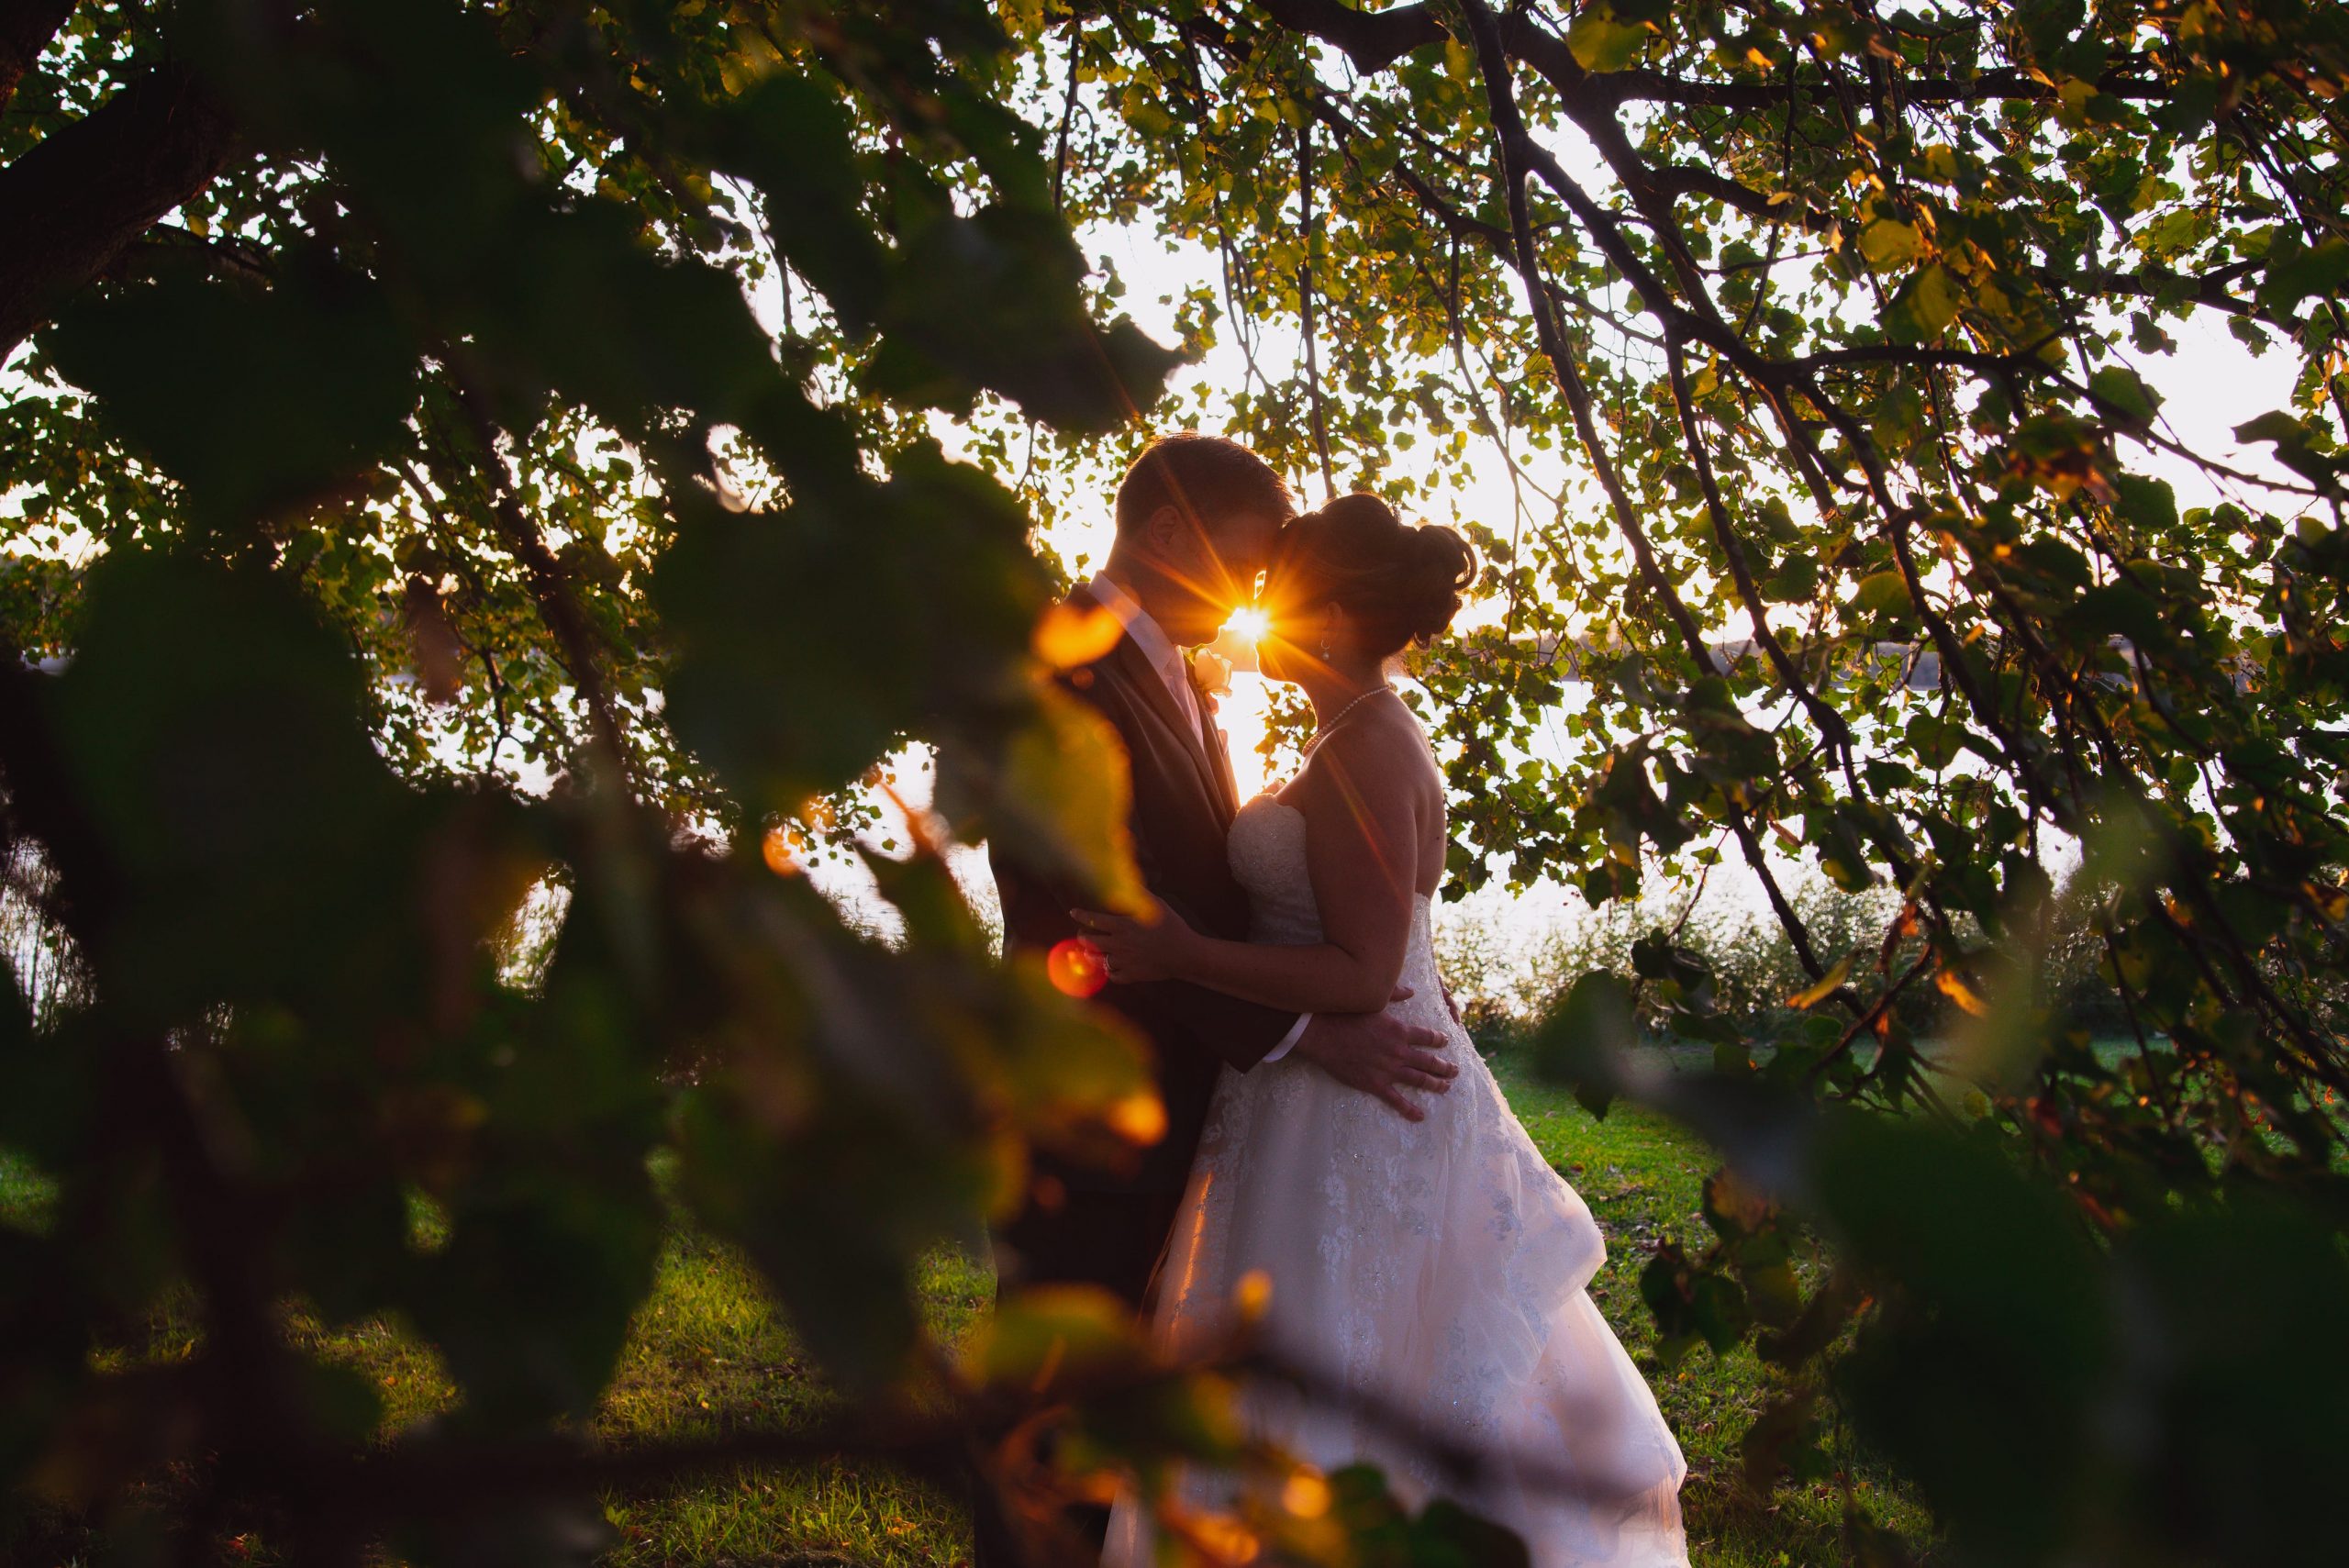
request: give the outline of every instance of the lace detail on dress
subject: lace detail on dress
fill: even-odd
[[[1687,1562],[1676,1499],[1686,1466],[1650,1392],[1585,1292],[1605,1254],[1600,1232],[1581,1200],[1542,1158],[1444,1003],[1433,957],[1431,899],[1417,896],[1403,979],[1416,994],[1389,1011],[1442,1032],[1460,1074],[1417,1124],[1294,1058],[1220,1077],[1161,1281],[1153,1330],[1175,1351],[1205,1350],[1230,1329],[1232,1295],[1243,1275],[1260,1270],[1272,1279],[1272,1302],[1258,1330],[1268,1351],[1362,1398],[1308,1402],[1290,1390],[1259,1386],[1248,1396],[1251,1424],[1280,1446],[1328,1469],[1363,1459],[1384,1466],[1407,1499],[1424,1500],[1442,1479],[1418,1438],[1475,1445],[1496,1457],[1481,1487],[1462,1501],[1520,1531],[1538,1568],[1653,1568]],[[1252,900],[1252,940],[1286,945],[1319,941],[1322,931],[1306,864],[1304,817],[1272,795],[1259,795],[1238,813],[1228,844],[1232,870]],[[1147,1529],[1135,1508],[1120,1504],[1107,1562],[1148,1562]],[[1186,1479],[1203,1504],[1228,1499],[1228,1483],[1211,1475]],[[1408,1415],[1406,1433],[1359,1415],[1367,1401]]]
[[[1323,933],[1310,882],[1294,875],[1295,868],[1305,864],[1307,823],[1301,813],[1267,792],[1242,805],[1229,832],[1227,851],[1231,871],[1251,899],[1251,941],[1301,946],[1321,941]]]

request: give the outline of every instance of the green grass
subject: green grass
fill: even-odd
[[[1672,1238],[1699,1248],[1708,1235],[1699,1214],[1701,1183],[1714,1162],[1703,1146],[1665,1122],[1624,1107],[1597,1121],[1564,1093],[1534,1082],[1512,1054],[1495,1067],[1540,1149],[1580,1190],[1609,1238],[1609,1259],[1592,1285],[1596,1301],[1650,1376],[1691,1466],[1683,1499],[1694,1561],[1703,1568],[1799,1568],[1843,1562],[1842,1525],[1846,1490],[1876,1519],[1919,1540],[1928,1521],[1880,1470],[1830,1446],[1838,1474],[1757,1497],[1742,1486],[1737,1439],[1776,1386],[1776,1374],[1743,1350],[1723,1358],[1701,1351],[1670,1373],[1653,1365],[1652,1327],[1636,1282],[1652,1243]],[[835,1557],[899,1568],[967,1562],[967,1531],[949,1499],[877,1466],[841,1463],[792,1471],[759,1470],[605,1501],[615,1539],[604,1561],[614,1568],[759,1564],[794,1557]],[[746,1266],[727,1249],[679,1225],[594,1428],[610,1439],[709,1437],[806,1419],[820,1410],[829,1396]],[[359,1369],[378,1388],[392,1429],[450,1407],[455,1393],[434,1355],[413,1339],[380,1323],[334,1330],[297,1318],[295,1332],[323,1358]],[[920,1284],[927,1317],[943,1338],[957,1338],[984,1308],[993,1286],[983,1264],[945,1253],[927,1265]],[[52,1195],[28,1168],[0,1152],[0,1226],[44,1224]],[[192,1340],[184,1325],[158,1324],[155,1355],[186,1354]]]
[[[1606,1235],[1609,1255],[1590,1287],[1594,1299],[1650,1380],[1689,1465],[1682,1499],[1692,1562],[1700,1568],[1807,1568],[1846,1561],[1842,1534],[1846,1495],[1877,1523],[1920,1541],[1929,1533],[1929,1518],[1881,1465],[1867,1462],[1831,1434],[1826,1449],[1835,1472],[1823,1481],[1781,1485],[1765,1498],[1743,1485],[1738,1440],[1757,1413],[1786,1385],[1780,1374],[1742,1347],[1724,1357],[1700,1349],[1671,1372],[1655,1364],[1653,1321],[1640,1297],[1637,1279],[1655,1242],[1675,1240],[1695,1253],[1712,1240],[1701,1214],[1701,1184],[1718,1162],[1701,1140],[1655,1116],[1620,1105],[1596,1119],[1565,1091],[1535,1081],[1520,1056],[1505,1052],[1492,1060],[1496,1073],[1536,1145],[1582,1195]]]

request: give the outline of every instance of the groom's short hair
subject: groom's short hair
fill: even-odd
[[[1277,521],[1296,514],[1296,497],[1285,479],[1247,446],[1224,437],[1182,430],[1155,439],[1130,464],[1117,492],[1115,506],[1117,532],[1120,539],[1134,534],[1163,506],[1172,504],[1210,528],[1217,520],[1244,511],[1262,512]]]

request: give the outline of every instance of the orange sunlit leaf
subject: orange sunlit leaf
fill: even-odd
[[[795,823],[777,822],[767,830],[762,841],[763,858],[770,870],[779,875],[793,875],[802,870],[804,858],[809,846],[806,835]]]
[[[1954,971],[1945,968],[1935,973],[1935,984],[1940,991],[1963,1010],[1974,1016],[1986,1016],[1989,1010],[1988,1006]]]
[[[1253,1561],[1261,1550],[1261,1543],[1255,1534],[1236,1517],[1219,1514],[1202,1514],[1190,1520],[1187,1531],[1193,1542],[1209,1560],[1221,1564],[1243,1564]]]
[[[1851,967],[1851,958],[1847,955],[1811,985],[1789,996],[1787,1005],[1795,1010],[1807,1010],[1833,995],[1847,980]]]
[[[1083,938],[1068,938],[1052,947],[1047,957],[1047,973],[1052,985],[1065,995],[1081,998],[1092,997],[1103,988],[1108,978],[1106,963],[1098,949]]]
[[[1282,1493],[1282,1506],[1291,1515],[1304,1518],[1318,1518],[1329,1512],[1332,1500],[1331,1489],[1322,1475],[1308,1470],[1301,1470],[1290,1476],[1284,1485]]]
[[[1163,1102],[1155,1093],[1141,1092],[1122,1097],[1108,1107],[1105,1118],[1110,1128],[1128,1141],[1143,1146],[1153,1145],[1164,1137],[1169,1121]]]
[[[1060,602],[1046,610],[1034,629],[1031,645],[1037,656],[1053,669],[1067,669],[1094,662],[1113,651],[1123,633],[1122,624],[1115,614],[1098,606],[1079,606]]]

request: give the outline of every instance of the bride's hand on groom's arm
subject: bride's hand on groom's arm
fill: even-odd
[[[1379,1097],[1409,1121],[1423,1120],[1425,1110],[1403,1092],[1408,1089],[1434,1094],[1447,1093],[1459,1069],[1439,1052],[1445,1038],[1433,1029],[1408,1024],[1387,1013],[1347,1015],[1316,1015],[1292,1049],[1292,1054],[1305,1059],[1342,1084]],[[1397,986],[1394,1000],[1401,1001],[1413,995],[1411,986]]]
[[[1108,979],[1121,984],[1188,977],[1192,970],[1188,962],[1197,942],[1197,935],[1180,915],[1153,898],[1152,915],[1143,918],[1091,910],[1070,911],[1086,940],[1101,954]]]

